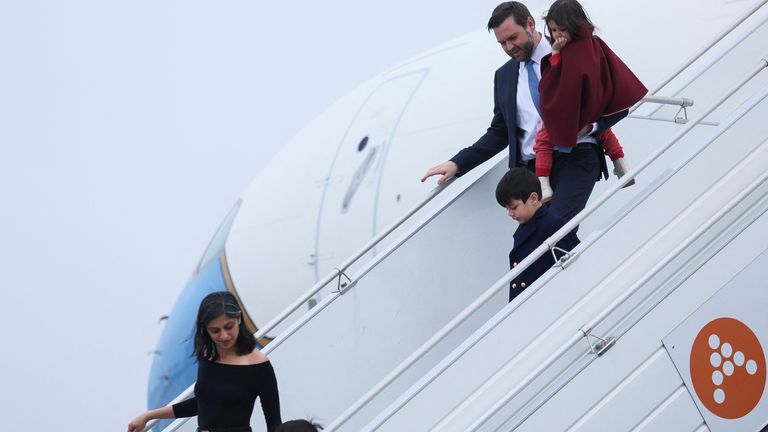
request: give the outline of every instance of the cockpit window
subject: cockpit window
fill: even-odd
[[[206,265],[219,256],[223,249],[232,224],[239,210],[242,201],[238,200],[229,211],[210,241],[200,261],[196,271],[198,271],[206,266]]]

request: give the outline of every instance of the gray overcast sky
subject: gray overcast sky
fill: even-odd
[[[483,27],[497,0],[461,1],[361,1],[289,2],[200,1],[6,0],[0,2],[0,260],[0,311],[5,335],[0,362],[0,405],[5,430],[123,430],[129,419],[144,409],[150,356],[160,331],[157,319],[169,310],[223,215],[260,169],[300,128],[340,96],[384,69],[447,40]]]

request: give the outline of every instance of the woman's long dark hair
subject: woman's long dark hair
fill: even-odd
[[[576,0],[556,0],[550,7],[544,18],[547,29],[551,32],[549,28],[549,22],[553,21],[565,29],[570,33],[570,37],[574,40],[581,38],[586,30],[591,32],[595,27],[580,3]]]
[[[226,290],[208,294],[202,301],[199,308],[195,327],[194,348],[193,355],[199,360],[216,361],[219,356],[214,343],[208,334],[207,327],[211,321],[223,315],[229,318],[240,318],[239,331],[235,345],[235,349],[238,355],[244,355],[252,352],[256,345],[256,340],[253,334],[248,330],[242,317],[242,311],[234,295]]]

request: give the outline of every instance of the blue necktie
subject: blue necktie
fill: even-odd
[[[535,72],[534,67],[534,62],[530,60],[526,62],[526,68],[528,76],[529,89],[531,94],[532,99],[536,109],[542,119],[540,108],[540,97],[538,83],[539,85],[539,80]],[[562,153],[571,153],[572,148],[568,147],[564,147],[559,145],[555,145],[556,150],[557,149]]]
[[[532,99],[535,107],[541,118],[540,104],[539,83],[538,77],[536,74],[534,68],[534,62],[531,60],[527,61],[525,66],[527,71],[529,88]]]

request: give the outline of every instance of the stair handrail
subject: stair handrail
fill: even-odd
[[[256,340],[261,340],[270,331],[280,324],[328,284],[343,275],[346,270],[375,247],[389,235],[430,202],[453,182],[453,178],[442,185],[434,188],[416,205],[382,231],[378,233],[363,246],[316,283],[296,300],[284,309],[274,318],[258,330],[254,335]],[[183,401],[194,393],[194,383],[167,404],[171,405]],[[143,432],[149,431],[159,420],[152,420],[144,427]],[[176,431],[177,429],[166,429],[167,432]]]
[[[768,0],[760,0],[754,4],[735,19],[698,51],[694,54],[680,67],[648,93],[652,95],[657,93],[700,58],[713,47],[768,2]],[[686,87],[710,68],[725,55],[730,50],[724,50],[721,54],[713,59],[700,71],[688,80],[682,88]],[[752,32],[746,32],[742,37],[729,45],[730,49],[745,39]],[[643,100],[630,110],[630,114],[643,105]],[[763,23],[753,24],[752,30]]]
[[[324,278],[318,282],[308,291],[264,326],[256,332],[255,336],[259,341],[269,331],[281,323],[296,310],[329,283],[343,274],[345,270],[374,247],[385,237],[400,225],[396,222],[391,225],[380,239],[373,239],[356,253],[338,266]],[[764,5],[768,0],[761,0],[737,18],[707,44],[653,90],[630,110],[630,114],[647,102],[665,104],[652,98],[659,98],[654,95],[670,82],[678,75],[697,60],[712,47]],[[448,186],[454,179],[450,179],[443,187],[437,187],[428,194],[428,198],[418,205],[403,218],[401,223],[408,219],[428,202]],[[192,395],[194,383],[171,401],[169,405],[182,401]],[[158,420],[149,421],[143,432],[149,431]],[[165,432],[172,432],[177,429],[166,429]],[[695,76],[701,76],[701,72]],[[467,184],[467,188],[473,184]],[[718,59],[722,57],[723,53]]]
[[[689,85],[713,67],[713,66],[730,52],[730,48],[734,47],[752,35],[753,32],[758,28],[764,25],[768,20],[768,13],[761,20],[757,20],[746,27],[740,37],[737,38],[732,42],[716,56],[710,59],[693,75],[674,92],[673,95],[677,95],[687,88]],[[650,115],[652,116],[662,108],[658,107],[651,111]]]
[[[643,304],[643,302],[658,294],[662,287],[655,289],[652,293],[647,295],[643,298],[641,303],[625,314],[624,319],[628,319],[631,315],[641,310],[641,308],[645,309],[646,313],[651,309]],[[768,205],[765,204],[765,198],[763,198],[762,205],[758,205],[761,203],[756,203],[746,210],[746,212],[758,212],[758,217],[768,212]],[[615,331],[620,324],[616,324],[610,329],[606,331],[606,334],[610,334],[614,338],[616,343],[621,338],[626,331],[625,331],[616,335]],[[764,174],[762,179],[747,186],[750,190],[750,193],[753,193],[757,187],[759,187],[761,182],[765,182],[768,178],[768,174]],[[670,294],[676,290],[681,282],[679,282],[677,286],[673,287],[670,291],[664,292],[662,299],[654,299],[653,304],[657,305],[665,298]],[[728,235],[735,237],[746,229],[748,226],[747,224],[736,229],[736,233],[729,233]],[[710,259],[717,253],[711,250],[708,254],[708,259]],[[489,412],[490,416],[494,415],[501,409],[501,405],[493,412]],[[731,210],[740,202],[736,202],[736,204],[726,207]],[[633,325],[637,323],[641,318],[632,319]],[[743,218],[739,218],[739,223],[745,223]],[[593,360],[599,356],[594,356],[590,359],[589,364]],[[696,236],[700,237],[697,232],[690,235],[692,236]],[[756,216],[752,215],[753,219],[750,223],[755,221]],[[572,363],[566,367],[573,367],[573,361]],[[536,393],[536,395],[541,394],[543,390]],[[512,430],[521,424],[519,421],[516,426]],[[671,277],[670,277],[663,283],[667,283]],[[560,360],[561,356],[554,361]],[[511,395],[511,397],[515,397],[517,395]],[[548,400],[551,396],[545,398]],[[493,376],[489,381],[494,379]],[[690,277],[690,273],[686,278]],[[602,322],[594,325],[598,325],[602,323]],[[585,354],[589,354],[588,350]],[[519,410],[514,414],[516,415]],[[623,324],[626,321],[622,321]],[[580,367],[584,367],[581,364]],[[746,197],[746,193],[744,196],[743,197]],[[535,379],[539,377],[534,377]],[[742,195],[738,196],[742,197]]]
[[[436,333],[426,342],[352,405],[325,428],[326,432],[331,432],[348,421],[355,414],[396,379],[482,306],[537,259],[554,248],[558,241],[577,227],[583,220],[624,187],[649,165],[660,157],[732,95],[768,66],[767,55],[750,73],[733,87],[719,100],[693,121],[687,124],[667,142],[659,148],[634,169],[629,171],[604,193],[575,216],[551,236],[541,245],[535,249],[513,269],[508,272]],[[642,200],[635,203],[639,204]]]
[[[282,322],[330,282],[343,275],[345,270],[377,245],[382,240],[417,212],[450,184],[455,179],[451,179],[442,186],[438,186],[430,192],[426,198],[404,216],[378,235],[351,257],[338,266],[324,278],[318,282],[303,295],[295,301],[258,331],[255,335],[257,340]],[[761,0],[738,18],[720,34],[713,39],[707,46],[691,59],[675,73],[668,78],[651,93],[655,93],[661,89],[683,70],[688,67],[732,30],[763,6],[768,0]],[[631,110],[633,111],[646,102],[678,105],[682,107],[689,106],[693,102],[684,98],[668,98],[652,95],[646,97]],[[431,217],[427,218],[425,224],[438,215],[446,208],[457,199],[483,175],[480,175],[463,189],[461,193],[456,195],[442,207]],[[171,401],[168,406],[186,399],[193,393],[194,383]],[[292,335],[327,306],[331,303],[327,302],[321,309],[314,313],[310,310],[304,316],[310,317],[297,327],[292,329],[288,336]],[[356,284],[359,278],[357,278],[338,294],[345,292]],[[149,431],[157,421],[153,420],[149,422],[143,432]],[[281,337],[278,337],[267,345],[263,351],[269,353],[268,347]],[[381,258],[385,258],[403,243],[400,243],[386,255]],[[172,432],[178,429],[169,427],[164,432]],[[486,171],[491,169],[496,164],[488,164]],[[372,269],[375,265],[368,268],[362,276]],[[338,296],[331,296],[326,299],[334,299]],[[640,172],[641,168],[636,168],[635,173]],[[313,309],[318,308],[319,303]]]
[[[471,424],[467,431],[475,431],[486,422],[523,389],[585,337],[584,329],[593,329],[600,324],[655,275],[717,222],[735,206],[759,186],[768,180],[768,172],[765,172],[738,193],[733,199],[733,204],[724,206],[658,262],[643,276],[628,287],[620,296],[615,299],[595,317],[577,331],[578,337],[575,342],[573,336],[520,381],[488,410]],[[745,115],[768,96],[768,87],[763,92],[753,99],[754,103],[747,110],[742,110],[733,121],[720,131],[707,143],[702,147],[706,148],[739,119]],[[711,189],[728,181],[738,173],[739,169],[748,163],[752,157],[746,157],[734,169],[715,183]],[[494,382],[508,370],[505,366],[500,369],[479,388],[474,392],[479,392],[484,387]],[[596,287],[585,295],[585,297],[570,308],[564,315],[582,305],[597,288]],[[653,236],[640,250],[644,249],[656,239],[666,234],[663,230]],[[687,214],[685,211],[673,219],[670,225],[684,219]],[[702,201],[711,192],[705,192],[701,197],[697,198],[697,202]],[[511,364],[522,353],[517,353],[507,364]],[[531,346],[540,338],[535,338],[530,344]]]
[[[390,234],[398,228],[420,210],[445,189],[448,185],[454,181],[453,177],[444,184],[436,187],[428,193],[426,197],[409,211],[384,230],[380,232],[373,238],[356,252],[336,267],[322,279],[313,285],[309,290],[281,312],[274,318],[257,331],[254,337],[258,340],[263,337],[270,331],[285,320],[289,316],[332,281],[345,275],[345,271],[362,257],[375,247]]]
[[[465,177],[475,176],[460,190],[448,189],[450,194],[446,201],[432,212],[410,227],[396,240],[384,249],[349,278],[347,285],[323,299],[284,330],[261,350],[264,354],[268,354],[284,342],[342,295],[346,293],[355,286],[359,281],[379,264],[457,200],[474,185],[489,171],[506,157],[502,151],[480,167],[475,168],[474,172]],[[359,255],[358,259],[363,256],[380,242],[371,240],[355,254],[339,266],[321,281],[317,283],[305,294],[289,306],[276,318],[271,321],[262,329],[255,334],[257,340],[265,334],[270,325],[275,326],[279,324],[278,317],[283,316],[282,321],[328,283],[341,275],[355,261],[351,259]],[[441,186],[435,187],[425,199],[398,221],[382,232],[388,234],[396,229],[455,181],[458,178],[451,178]],[[194,382],[182,392],[167,405],[172,405],[188,398],[194,393]],[[162,432],[175,432],[190,418],[178,418],[165,428]],[[151,420],[141,432],[147,432],[160,420]]]

